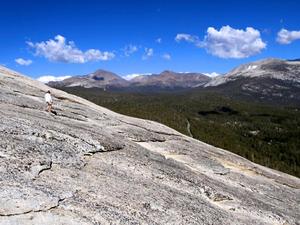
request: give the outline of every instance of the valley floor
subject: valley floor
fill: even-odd
[[[296,107],[282,107],[237,100],[211,92],[155,93],[105,92],[98,89],[69,88],[64,88],[64,90],[87,99],[95,103],[120,113],[132,116],[156,121],[167,125],[182,133],[218,147],[229,150],[262,165],[294,175],[300,177],[300,110]]]

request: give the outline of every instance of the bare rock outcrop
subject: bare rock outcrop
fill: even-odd
[[[124,116],[105,109],[81,98],[50,88],[43,84],[25,77],[13,71],[0,67],[0,224],[47,224],[51,225],[66,224],[218,224],[290,224],[300,224],[300,180],[295,177],[258,165],[227,151],[209,145],[181,134],[172,129],[158,123]],[[43,96],[47,89],[52,90],[57,116],[45,112]]]

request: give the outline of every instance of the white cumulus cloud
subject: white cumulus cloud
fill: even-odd
[[[154,54],[154,50],[151,48],[145,48],[144,51],[145,51],[143,56],[142,59],[145,60],[153,56]]]
[[[72,77],[70,76],[42,76],[36,79],[39,81],[45,83],[47,83],[51,81],[61,81],[65,79]]]
[[[167,53],[166,53],[162,55],[162,58],[166,60],[171,60],[171,55]]]
[[[177,34],[175,38],[175,41],[179,42],[184,41],[188,42],[193,43],[196,45],[199,45],[200,43],[199,37],[196,37],[198,36],[182,33],[178,34]]]
[[[150,73],[139,74],[137,73],[132,73],[134,74],[130,74],[123,76],[124,79],[129,80],[133,79],[133,78],[146,75],[150,75]]]
[[[162,43],[162,38],[157,38],[155,41],[160,44]]]
[[[207,52],[215,56],[222,58],[245,58],[259,53],[266,47],[266,43],[261,40],[260,31],[248,26],[245,30],[241,29],[235,29],[229,26],[224,26],[219,30],[217,30],[213,27],[209,27],[203,41],[199,41],[199,37],[188,34],[178,34],[175,38],[176,42],[182,41],[186,41],[195,44],[197,47],[206,49]]]
[[[128,45],[127,45],[122,49],[124,53],[124,55],[128,57],[129,56],[134,53],[138,51],[139,47],[138,49],[138,46],[130,44]]]
[[[33,61],[29,59],[28,60],[21,58],[17,58],[16,60],[15,58],[15,62],[20,65],[25,66],[30,66],[28,65],[32,64]]]
[[[289,44],[294,41],[300,39],[300,30],[298,31],[290,31],[285,29],[281,29],[277,34],[277,39],[276,39],[278,43],[283,44]]]
[[[266,43],[262,41],[259,31],[251,27],[248,27],[244,30],[231,28],[230,26],[223,26],[219,31],[212,27],[207,28],[207,34],[204,39],[203,43],[203,47],[210,53],[221,58],[245,58],[259,53],[266,47]]]
[[[56,35],[54,39],[50,39],[47,41],[43,41],[38,43],[28,42],[26,43],[35,50],[35,55],[42,56],[46,58],[50,61],[70,63],[85,63],[91,61],[97,61],[101,60],[103,61],[110,60],[115,57],[115,53],[105,51],[103,52],[97,49],[90,49],[84,52],[76,47],[74,42],[72,41],[67,42],[65,37],[60,35]]]

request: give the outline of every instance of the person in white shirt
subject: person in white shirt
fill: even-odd
[[[47,108],[46,111],[51,112],[52,108],[52,99],[50,90],[49,89],[45,95],[45,100],[47,104]]]

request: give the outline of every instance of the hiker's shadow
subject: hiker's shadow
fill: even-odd
[[[51,113],[55,115],[57,115],[57,112],[53,110],[51,110]]]

